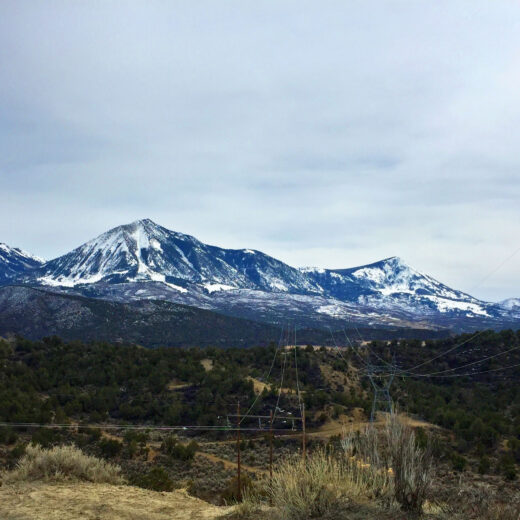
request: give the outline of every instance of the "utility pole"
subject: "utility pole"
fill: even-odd
[[[270,414],[270,424],[269,445],[269,465],[270,483],[272,483],[273,471],[273,413],[271,409]]]
[[[270,490],[269,495],[270,497],[269,502],[272,507],[272,495],[271,491],[272,491],[273,467],[273,412],[274,411],[270,410],[270,421],[269,444],[269,476],[270,474],[269,487]]]
[[[240,403],[238,400],[237,407],[237,500],[240,501],[242,500],[241,485],[241,472],[240,449]]]
[[[306,459],[306,433],[305,412],[305,405],[303,401],[302,403],[302,418],[301,416],[302,424],[302,458],[305,465]]]

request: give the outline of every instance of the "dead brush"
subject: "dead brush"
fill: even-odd
[[[505,495],[488,486],[474,486],[468,484],[460,480],[458,487],[445,493],[440,497],[439,505],[443,512],[443,517],[450,520],[520,520],[520,492]]]
[[[120,484],[124,481],[120,475],[121,468],[92,456],[87,455],[73,445],[57,446],[50,449],[42,449],[39,445],[33,446],[28,444],[25,454],[18,463],[14,470],[3,475],[3,479],[5,483],[13,482],[43,480],[63,481],[68,480],[79,480],[100,483]]]
[[[328,453],[324,450],[319,450],[307,457],[305,462],[299,457],[289,457],[280,464],[273,476],[272,482],[267,485],[267,494],[270,500],[282,518],[289,520],[296,520],[319,517],[336,510],[343,504],[351,492],[345,473],[345,467],[338,458]]]
[[[392,475],[381,449],[377,432],[374,428],[368,427],[362,432],[344,432],[341,442],[345,457],[345,474],[349,481],[352,488],[357,494],[379,499],[386,503],[390,502],[393,491]]]
[[[363,432],[349,433],[344,432],[341,443],[350,467],[350,472],[353,476],[357,486],[373,496],[383,499],[389,505],[393,498],[404,511],[414,514],[420,514],[433,480],[433,466],[430,448],[422,449],[417,445],[413,429],[402,422],[394,413],[387,418],[386,426],[380,434],[374,426],[367,426]]]
[[[394,487],[394,497],[403,510],[413,513],[422,513],[422,508],[432,484],[434,471],[431,447],[429,443],[424,449],[418,446],[415,434],[412,428],[401,421],[396,414],[389,414],[384,432],[384,438],[389,466],[392,470]]]

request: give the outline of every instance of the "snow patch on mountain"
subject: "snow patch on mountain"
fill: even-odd
[[[210,294],[217,291],[226,291],[235,289],[237,288],[229,285],[217,283],[208,283],[203,285],[203,286]]]

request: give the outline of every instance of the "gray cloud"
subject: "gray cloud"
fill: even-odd
[[[112,226],[145,216],[219,246],[258,248],[294,265],[351,266],[393,255],[401,255],[415,267],[455,287],[468,290],[518,247],[520,176],[518,132],[520,120],[520,7],[512,2],[463,1],[235,2],[90,2],[42,1],[24,5],[13,0],[0,5],[0,188],[1,200],[0,239],[47,257],[56,256]],[[480,297],[494,299],[520,295],[520,261],[515,257],[473,292]]]

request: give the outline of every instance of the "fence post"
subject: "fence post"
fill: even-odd
[[[240,401],[237,404],[237,500],[240,501],[242,500],[241,485],[241,471],[240,448]]]

